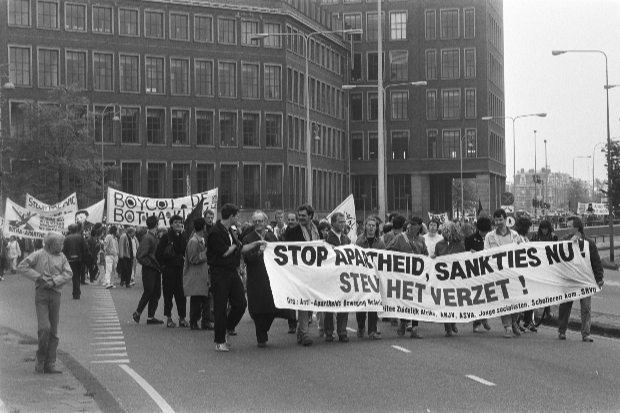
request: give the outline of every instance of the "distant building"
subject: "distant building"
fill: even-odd
[[[538,214],[545,212],[554,212],[558,210],[562,212],[568,211],[569,192],[568,187],[572,177],[568,174],[548,171],[544,168],[541,168],[536,175],[533,169],[526,171],[522,169],[516,173],[516,185],[509,188],[515,197],[515,210],[525,210],[534,215],[535,208],[532,203],[534,199],[550,205],[550,209],[542,208],[536,208]],[[535,176],[538,176],[538,182],[535,182]]]

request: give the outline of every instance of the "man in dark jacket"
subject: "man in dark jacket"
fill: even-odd
[[[326,240],[327,243],[334,246],[347,245],[351,243],[350,239],[343,232],[346,223],[346,219],[343,213],[337,212],[331,215],[331,229],[328,233]],[[336,330],[340,342],[350,342],[347,335],[348,313],[336,313]],[[334,313],[330,312],[325,312],[324,317],[324,328],[326,339],[329,342],[333,341],[334,323]]]
[[[486,217],[480,217],[477,221],[476,225],[477,229],[476,232],[466,237],[464,243],[466,251],[475,252],[484,250],[484,241],[486,234],[492,230],[491,220]],[[473,332],[481,332],[481,326],[487,330],[491,329],[487,319],[480,320],[473,321]]]
[[[136,254],[136,258],[142,267],[142,275],[144,292],[139,302],[137,310],[133,314],[133,320],[139,324],[141,314],[148,303],[148,311],[147,324],[163,324],[163,321],[154,318],[158,306],[158,302],[161,295],[161,268],[155,256],[158,241],[157,237],[158,217],[153,215],[146,218],[146,223],[148,230],[141,241]]]
[[[186,237],[182,236],[183,227],[183,219],[178,215],[174,215],[169,219],[170,227],[167,232],[163,234],[158,243],[155,255],[162,268],[162,282],[164,301],[164,314],[167,318],[167,328],[173,328],[177,327],[171,316],[173,296],[176,303],[180,327],[189,327],[189,323],[185,320],[186,314],[186,299],[183,289],[183,270],[185,253],[187,245]]]
[[[81,233],[79,233],[79,226],[76,224],[71,224],[68,228],[70,234],[65,238],[62,253],[66,256],[72,271],[73,291],[73,299],[80,299],[81,293],[80,287],[82,278],[84,261],[87,260],[88,246]]]
[[[604,272],[598,251],[594,241],[585,236],[583,229],[583,223],[579,217],[574,216],[566,219],[569,232],[563,239],[581,243],[587,240],[589,249],[591,266],[598,286],[602,288],[604,284],[603,276]],[[581,328],[582,340],[585,342],[594,342],[590,335],[591,319],[591,296],[580,298],[581,316],[582,325]],[[558,318],[558,331],[560,340],[566,340],[566,332],[573,303],[572,301],[560,304]]]

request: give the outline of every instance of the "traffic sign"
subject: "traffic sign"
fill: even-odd
[[[512,205],[503,205],[502,204],[501,209],[505,209],[504,210],[507,214],[514,213],[514,206]]]
[[[512,216],[508,216],[506,219],[506,224],[508,228],[513,228],[515,224],[515,218]]]
[[[502,194],[501,200],[501,204],[509,206],[514,204],[514,196],[513,194],[509,192],[506,192]]]

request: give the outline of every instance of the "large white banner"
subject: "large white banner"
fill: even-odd
[[[469,252],[435,258],[383,250],[366,250],[353,245],[333,247],[321,241],[305,243],[269,243],[263,254],[277,308],[338,312],[363,311],[379,311],[381,317],[394,317],[434,322],[466,322],[544,307],[589,296],[599,291],[592,272],[587,245],[581,251],[579,244],[571,241],[553,243],[513,244],[475,253]]]
[[[29,211],[34,212],[40,215],[43,214],[47,216],[68,215],[73,215],[77,212],[78,208],[77,196],[75,192],[65,199],[55,204],[51,205],[45,203],[35,198],[31,195],[27,193],[25,207]]]
[[[110,224],[140,226],[146,226],[146,217],[153,215],[159,217],[159,226],[168,226],[168,221],[170,217],[176,214],[180,216],[184,219],[188,216],[203,197],[204,199],[203,212],[209,209],[217,211],[218,188],[201,193],[174,199],[150,198],[137,196],[125,193],[108,187],[107,204],[107,223]]]
[[[442,225],[445,222],[449,221],[449,218],[447,212],[442,213],[440,214],[436,214],[428,212],[429,220],[437,219]]]
[[[101,223],[103,221],[103,217],[105,206],[105,200],[102,200],[97,203],[87,208],[79,210],[75,214],[75,222],[81,222],[84,227],[89,227],[89,224]]]
[[[24,238],[37,239],[42,239],[48,231],[65,232],[65,217],[61,215],[59,216],[51,216],[39,215],[39,213],[30,211],[20,206],[7,198],[6,205],[4,227],[4,235],[7,237],[13,235]]]
[[[353,194],[351,194],[325,218],[331,223],[331,217],[334,213],[339,212],[343,213],[346,220],[346,225],[351,229],[347,235],[351,240],[353,244],[356,242],[357,234],[357,224]]]
[[[578,205],[577,213],[581,215],[586,215],[584,214],[592,213],[596,215],[609,215],[608,209],[608,205],[604,203],[583,203],[579,202]]]

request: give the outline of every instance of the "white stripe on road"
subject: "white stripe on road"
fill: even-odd
[[[392,345],[391,347],[393,347],[393,348],[405,353],[411,353],[411,351],[407,349],[396,345]]]
[[[170,413],[174,413],[173,409],[153,387],[141,377],[141,376],[128,366],[120,363],[120,367],[125,371],[144,389],[160,408],[162,412]]]
[[[95,354],[95,356],[100,357],[128,357],[128,354],[126,353],[106,353],[104,354]]]
[[[104,331],[115,330],[120,331],[122,330],[120,326],[116,326],[118,327],[93,327],[93,330],[96,331]]]
[[[474,375],[466,375],[466,377],[482,384],[489,386],[496,386],[496,384],[483,379]]]
[[[116,364],[123,365],[123,363],[130,363],[130,360],[128,359],[118,359],[114,360],[103,360],[91,361],[91,363],[96,364],[105,364],[103,363],[112,364]]]
[[[126,351],[126,347],[111,347],[107,348],[99,348],[96,350],[101,351]]]
[[[123,333],[120,331],[114,330],[116,331],[95,331],[94,334],[97,335],[101,336],[104,335],[113,335],[118,336],[120,332],[121,335]]]
[[[108,337],[92,337],[96,340],[117,340],[124,339],[124,336],[112,336]]]
[[[125,345],[125,342],[123,341],[118,341],[114,342],[106,342],[90,343],[90,345],[93,345],[97,346],[102,345],[100,346],[115,345]]]

